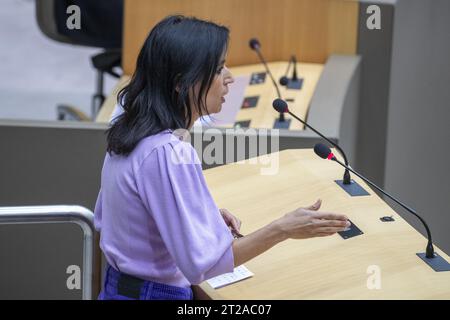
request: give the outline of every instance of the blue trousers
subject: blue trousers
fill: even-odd
[[[106,270],[106,274],[102,291],[99,295],[98,300],[193,300],[193,294],[191,288],[183,288],[164,284],[155,282],[137,279],[121,273],[110,266],[108,266]]]

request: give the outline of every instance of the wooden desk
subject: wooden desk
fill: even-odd
[[[250,120],[250,127],[255,128],[272,128],[274,121],[278,118],[278,114],[272,107],[272,102],[277,96],[276,89],[267,75],[264,84],[252,85],[248,86],[245,93],[246,97],[260,95],[259,102],[255,108],[241,109],[237,116],[236,121]],[[307,115],[309,104],[323,68],[323,64],[305,63],[298,63],[297,66],[299,77],[304,78],[303,85],[301,90],[291,90],[279,85],[281,94],[284,99],[294,99],[294,102],[289,103],[291,111],[304,119]],[[117,99],[117,93],[129,80],[129,76],[125,76],[120,79],[118,84],[103,105],[96,120],[98,122],[108,122],[114,109]],[[246,75],[250,75],[255,72],[264,72],[264,67],[260,64],[244,66],[229,68],[234,76]],[[269,66],[277,82],[285,73],[287,66],[287,62],[271,62]],[[290,130],[304,130],[303,125],[295,120],[291,120]],[[285,118],[290,119],[289,114]]]
[[[313,203],[320,197],[323,201],[321,210],[346,214],[365,234],[344,241],[339,235],[323,238],[285,241],[245,264],[255,275],[251,278],[217,290],[212,289],[205,281],[199,287],[212,298],[220,299],[450,299],[450,272],[436,273],[415,254],[425,250],[426,239],[408,224],[357,177],[352,177],[371,192],[370,196],[351,198],[332,181],[342,178],[343,170],[335,163],[318,158],[311,149],[288,150],[278,153],[280,166],[278,174],[270,176],[259,175],[262,165],[236,163],[204,171],[211,192],[219,207],[228,209],[242,220],[242,234],[248,234],[290,211]],[[368,267],[373,265],[379,266],[381,273],[381,290],[370,290],[366,287],[371,274],[367,273]],[[379,217],[393,215],[395,222],[380,222]],[[437,252],[450,262],[450,257],[437,248]]]
[[[258,104],[255,108],[241,109],[237,116],[236,121],[250,120],[250,127],[255,128],[272,128],[275,120],[280,116],[272,107],[272,102],[277,96],[276,90],[267,74],[264,84],[257,85],[252,85],[247,87],[245,94],[246,97],[260,95]],[[311,99],[323,68],[323,64],[303,63],[298,63],[297,66],[299,77],[304,79],[301,90],[296,90],[286,89],[286,87],[279,85],[281,96],[285,99],[294,99],[294,102],[289,103],[290,108],[294,114],[296,114],[303,119],[306,117]],[[233,76],[245,75],[249,75],[255,72],[265,72],[265,68],[260,64],[230,68]],[[287,66],[287,62],[271,62],[269,67],[277,83],[281,77],[285,75]],[[303,130],[304,126],[294,119],[291,122],[289,130]],[[290,115],[285,115],[286,119],[290,119]],[[292,76],[292,68],[289,75]]]

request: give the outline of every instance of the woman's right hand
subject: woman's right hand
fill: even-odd
[[[319,198],[314,205],[304,208],[299,208],[287,214],[282,218],[278,219],[277,224],[286,238],[297,239],[304,239],[308,238],[329,236],[344,230],[350,226],[350,223],[345,215],[327,212],[317,212],[321,205],[321,201]]]

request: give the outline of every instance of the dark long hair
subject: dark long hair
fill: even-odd
[[[194,108],[197,114],[202,115],[207,114],[206,103],[206,97],[219,67],[221,58],[227,49],[229,36],[228,28],[209,22],[182,16],[169,16],[164,19],[153,28],[144,43],[138,57],[135,71],[129,84],[119,92],[118,101],[124,108],[124,112],[116,118],[111,126],[107,131],[107,152],[127,156],[143,138],[156,134],[167,129],[187,129],[192,120]],[[199,83],[199,90],[196,96],[193,87]],[[193,96],[194,106],[190,102],[190,92]]]

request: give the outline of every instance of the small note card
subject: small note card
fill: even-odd
[[[215,277],[208,280],[207,281],[210,286],[215,289],[223,287],[228,285],[242,280],[253,276],[254,274],[250,271],[243,265],[236,267],[233,272],[220,275]]]

